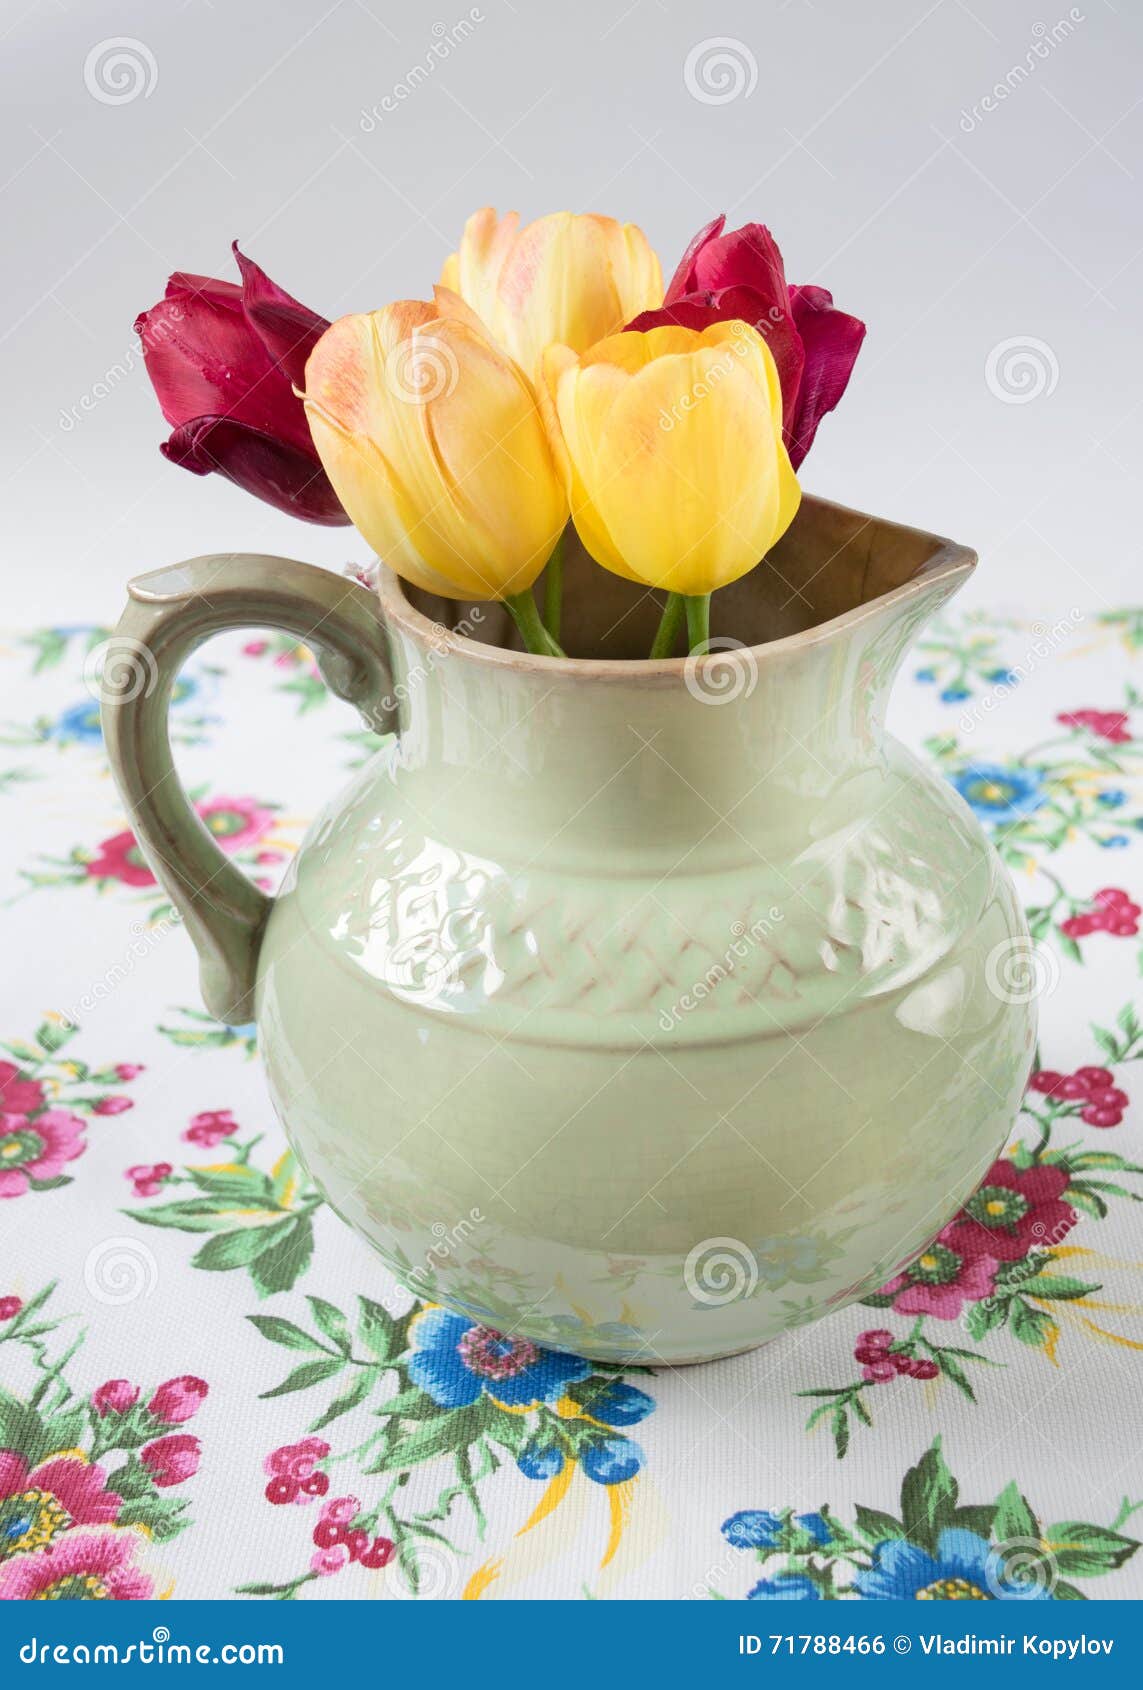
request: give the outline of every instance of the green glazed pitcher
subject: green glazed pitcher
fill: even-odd
[[[707,656],[646,662],[661,603],[576,552],[567,562],[566,661],[516,651],[502,607],[430,600],[382,568],[376,591],[298,562],[243,554],[200,558],[136,579],[119,630],[122,686],[108,661],[104,723],[113,768],[141,847],[199,949],[204,1001],[224,1021],[254,1018],[275,1105],[296,1152],[336,1212],[371,1244],[407,1289],[500,1333],[479,1351],[499,1380],[528,1365],[539,1344],[610,1362],[693,1362],[743,1351],[872,1291],[903,1265],[938,1284],[956,1255],[934,1239],[984,1173],[1013,1122],[1034,1049],[1030,940],[1009,878],[961,798],[884,731],[885,704],[902,658],[924,624],[972,572],[975,555],[947,540],[809,498],[771,558],[714,599],[718,624]],[[311,827],[277,898],[264,896],[219,850],[193,812],[173,770],[165,719],[170,688],[187,655],[212,633],[247,625],[275,627],[314,647],[330,687],[389,738]],[[160,683],[148,692],[130,685],[131,657],[144,646]]]

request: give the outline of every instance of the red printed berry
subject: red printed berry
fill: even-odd
[[[1081,1118],[1085,1123],[1098,1128],[1107,1128],[1117,1126],[1122,1122],[1122,1111],[1115,1108],[1090,1106],[1081,1111]]]
[[[1030,1089],[1049,1095],[1056,1095],[1065,1078],[1061,1073],[1051,1070],[1039,1070],[1031,1075],[1029,1082]]]
[[[890,1363],[898,1373],[903,1375],[911,1372],[912,1358],[902,1351],[895,1351],[890,1353],[888,1359]]]
[[[1122,906],[1131,902],[1128,893],[1121,888],[1105,887],[1096,891],[1094,895],[1094,901],[1101,906],[1108,907]]]
[[[298,1494],[299,1486],[295,1480],[285,1475],[280,1475],[271,1479],[265,1488],[265,1497],[271,1504],[280,1505],[292,1503]]]
[[[1114,1075],[1106,1068],[1091,1066],[1082,1066],[1076,1070],[1072,1078],[1081,1083],[1086,1091],[1108,1087],[1114,1085]]]
[[[885,1382],[896,1377],[896,1369],[888,1359],[873,1362],[863,1367],[862,1376],[864,1382],[871,1384]]]
[[[348,1536],[348,1529],[343,1525],[326,1517],[318,1520],[313,1530],[312,1540],[318,1548],[327,1548],[346,1543]]]
[[[360,1560],[361,1556],[367,1549],[369,1545],[369,1538],[368,1533],[358,1528],[348,1530],[344,1540],[352,1560]]]
[[[1065,1077],[1057,1091],[1054,1095],[1070,1100],[1087,1099],[1091,1083],[1085,1081],[1078,1073]]]
[[[308,1496],[322,1496],[326,1494],[329,1488],[329,1476],[320,1470],[316,1470],[301,1482],[301,1491]]]
[[[387,1565],[394,1555],[395,1546],[391,1539],[383,1537],[375,1537],[371,1545],[357,1557],[361,1565],[370,1569],[380,1569]]]
[[[913,1376],[920,1380],[929,1380],[938,1376],[939,1369],[936,1363],[929,1359],[917,1360],[913,1372]]]

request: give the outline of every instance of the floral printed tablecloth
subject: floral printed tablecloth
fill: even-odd
[[[920,1260],[871,1299],[749,1355],[706,1367],[611,1373],[543,1351],[513,1372],[486,1365],[498,1343],[463,1318],[421,1308],[322,1203],[295,1163],[269,1107],[250,1027],[224,1028],[200,1009],[194,955],[127,832],[101,744],[96,697],[104,628],[65,627],[9,633],[0,650],[0,807],[5,845],[0,1151],[0,1597],[467,1598],[1122,1598],[1143,1596],[1143,1369],[1143,1148],[1140,906],[1143,890],[1143,610],[1062,614],[1055,622],[973,612],[948,619],[911,655],[894,704],[898,732],[924,749],[985,823],[1020,886],[1040,947],[1024,988],[1040,996],[1041,1046],[1022,1115],[980,1192]],[[171,720],[182,774],[208,827],[259,883],[274,884],[314,810],[371,750],[371,739],[324,689],[308,652],[273,634],[210,644],[182,677]],[[795,1252],[760,1267],[794,1286],[813,1282],[814,1263]]]

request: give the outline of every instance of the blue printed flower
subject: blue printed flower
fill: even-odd
[[[766,1600],[773,1599],[796,1600],[822,1600],[821,1592],[810,1577],[793,1572],[781,1572],[772,1579],[762,1579],[747,1592],[746,1600]]]
[[[525,1477],[534,1480],[549,1480],[563,1471],[565,1464],[565,1455],[555,1442],[546,1442],[539,1437],[530,1440],[517,1454],[517,1465]]]
[[[590,1375],[592,1364],[576,1356],[543,1350],[526,1338],[509,1336],[438,1307],[428,1307],[409,1326],[415,1352],[408,1366],[409,1379],[444,1407],[468,1406],[485,1393],[506,1407],[522,1408],[558,1399],[570,1383]]]
[[[1098,841],[1103,848],[1117,849],[1127,847],[1130,842],[1128,836],[1123,834],[1115,834],[1107,837]]]
[[[938,677],[935,669],[930,667],[917,670],[914,677],[918,682],[925,683],[934,683]]]
[[[616,1435],[589,1443],[580,1449],[580,1462],[585,1475],[596,1483],[611,1486],[625,1482],[636,1475],[644,1463],[643,1451],[637,1443],[625,1437]]]
[[[808,1535],[817,1546],[823,1546],[831,1539],[829,1525],[822,1514],[818,1511],[788,1517],[764,1510],[742,1510],[723,1522],[722,1532],[727,1541],[736,1548],[773,1550],[782,1546],[784,1533],[796,1528]]]
[[[986,678],[993,684],[999,686],[1013,686],[1017,684],[1019,679],[1018,675],[1008,668],[998,668],[989,672]]]
[[[610,1380],[589,1395],[580,1393],[580,1400],[585,1411],[594,1419],[613,1427],[628,1426],[639,1422],[652,1412],[655,1406],[653,1399],[644,1392],[619,1380]]]
[[[62,743],[99,743],[102,738],[99,703],[94,699],[90,699],[65,709],[50,729],[50,736]]]
[[[1122,807],[1128,801],[1128,795],[1123,789],[1110,789],[1097,794],[1097,800],[1102,806],[1113,809]]]
[[[1000,765],[973,764],[954,777],[952,784],[981,820],[995,822],[1010,821],[1035,812],[1046,801],[1041,778],[1035,771],[1019,768],[1006,768]]]
[[[999,1551],[975,1533],[952,1527],[939,1533],[936,1556],[906,1539],[891,1539],[877,1546],[872,1567],[858,1573],[853,1587],[857,1596],[867,1599],[893,1600],[898,1599],[1011,1599],[1034,1600],[1051,1599],[1051,1590],[1031,1580],[1019,1581],[1005,1577]]]
[[[947,703],[956,703],[961,702],[970,697],[970,690],[961,684],[943,689],[940,695],[941,701]]]
[[[764,1510],[744,1510],[736,1513],[724,1522],[721,1529],[724,1537],[734,1547],[742,1549],[758,1548],[773,1549],[778,1547],[783,1521],[780,1515]]]

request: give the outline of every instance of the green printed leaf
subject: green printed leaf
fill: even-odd
[[[1059,1330],[1054,1320],[1044,1311],[1037,1310],[1016,1297],[1011,1303],[1010,1321],[1013,1333],[1019,1341],[1032,1348],[1045,1348],[1056,1338]]]
[[[130,1209],[122,1211],[126,1216],[146,1225],[171,1228],[191,1232],[216,1232],[227,1231],[233,1227],[235,1218],[232,1211],[219,1211],[217,1204],[212,1198],[201,1197],[193,1199],[181,1200],[150,1209]]]
[[[279,1316],[257,1315],[246,1316],[263,1337],[272,1342],[288,1348],[299,1350],[320,1351],[324,1348],[316,1339],[289,1320]]]
[[[361,1369],[345,1392],[334,1400],[324,1412],[307,1429],[313,1434],[323,1429],[336,1419],[359,1405],[368,1394],[377,1376],[371,1369]]]
[[[192,1258],[191,1266],[212,1271],[226,1271],[250,1265],[259,1254],[272,1247],[282,1227],[280,1223],[276,1226],[240,1229],[218,1234],[208,1239]]]
[[[1099,1291],[1102,1286],[1064,1275],[1041,1274],[1023,1284],[1022,1291],[1027,1295],[1046,1299],[1071,1300]]]
[[[260,1394],[261,1398],[268,1399],[309,1388],[341,1372],[345,1363],[335,1357],[303,1363],[277,1386]]]
[[[318,1328],[347,1357],[352,1351],[352,1341],[347,1320],[343,1313],[331,1303],[315,1295],[308,1295],[307,1299]]]
[[[1008,1322],[1010,1310],[1010,1299],[993,1296],[972,1304],[968,1311],[966,1322],[967,1329],[971,1337],[978,1340],[983,1339],[989,1332],[1001,1329]]]
[[[362,1342],[380,1362],[388,1361],[398,1353],[396,1323],[383,1306],[364,1296],[358,1296],[359,1310],[358,1334]]]
[[[221,1168],[188,1168],[187,1172],[197,1188],[207,1195],[221,1199],[232,1207],[237,1204],[250,1209],[271,1209],[277,1206],[271,1192],[270,1183],[264,1174],[245,1163],[235,1163]]]
[[[900,1538],[906,1534],[903,1524],[892,1516],[859,1503],[855,1510],[855,1519],[858,1528],[868,1542],[875,1545],[882,1542]]]
[[[958,1486],[942,1456],[939,1437],[917,1464],[906,1474],[902,1484],[900,1506],[907,1537],[915,1543],[935,1554],[939,1532],[952,1523],[958,1497]]]
[[[251,1277],[260,1295],[264,1296],[291,1289],[308,1266],[313,1254],[313,1230],[309,1215],[298,1215],[272,1228],[275,1240],[272,1246],[258,1255],[250,1265]]]
[[[1108,1528],[1080,1522],[1064,1521],[1048,1525],[1044,1531],[1044,1538],[1061,1572],[1091,1576],[1111,1571],[1123,1565],[1138,1549],[1139,1543]]]
[[[993,1527],[997,1541],[1003,1543],[1017,1541],[1040,1540],[1039,1522],[1013,1480],[1006,1486],[997,1499]]]

